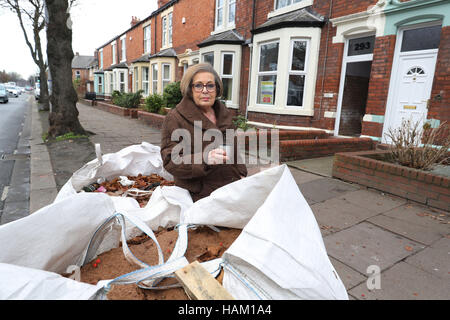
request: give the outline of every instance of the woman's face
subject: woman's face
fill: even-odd
[[[192,89],[192,94],[194,102],[197,106],[204,110],[206,110],[214,105],[215,100],[216,96],[216,91],[214,75],[208,72],[199,72],[193,77],[191,91]],[[196,84],[199,88],[201,84],[202,87],[200,91],[194,87]],[[207,85],[210,85],[210,91],[212,92],[208,91]],[[214,85],[214,89],[212,91],[212,85]]]

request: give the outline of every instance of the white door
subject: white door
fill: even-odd
[[[410,120],[414,122],[420,121],[422,123],[426,120],[428,109],[427,109],[431,93],[438,51],[440,40],[441,28],[440,22],[432,22],[418,25],[410,26],[400,29],[397,38],[396,45],[386,110],[383,131],[383,142],[389,143],[390,139],[386,135],[390,129],[395,129],[400,127],[403,119]]]
[[[389,122],[385,124],[386,133],[391,128],[399,128],[404,118],[415,122],[419,121],[424,122],[427,116],[427,105],[430,98],[435,69],[437,53],[430,53],[428,54],[413,54],[400,56],[398,62],[398,70],[396,74],[397,80],[394,87],[390,108]]]

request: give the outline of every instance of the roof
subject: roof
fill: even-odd
[[[325,18],[312,10],[311,7],[307,7],[277,16],[271,18],[267,21],[251,31],[254,34],[265,32],[282,28],[291,27],[322,27],[325,22]]]
[[[231,30],[212,35],[207,38],[197,45],[199,48],[204,47],[216,44],[242,44],[246,41],[245,40],[241,35],[234,30]]]
[[[75,55],[72,61],[72,68],[75,69],[87,69],[92,64],[95,59],[94,56],[87,56]]]

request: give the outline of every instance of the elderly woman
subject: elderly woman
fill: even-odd
[[[174,176],[175,185],[188,190],[194,202],[202,198],[209,196],[211,192],[223,186],[246,176],[247,170],[245,164],[237,164],[237,146],[228,155],[226,149],[220,147],[217,141],[209,137],[211,132],[221,135],[221,140],[225,142],[227,129],[235,129],[232,120],[232,113],[217,99],[222,95],[223,89],[222,81],[213,67],[208,63],[193,65],[186,72],[181,80],[180,87],[183,98],[176,108],[170,111],[166,117],[162,127],[161,148],[161,154],[165,169]],[[205,131],[209,131],[208,135],[204,137]],[[180,132],[176,129],[185,129]],[[184,143],[184,148],[179,147]],[[197,150],[200,145],[202,150]],[[197,133],[201,131],[201,136]]]

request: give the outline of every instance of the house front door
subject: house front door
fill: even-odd
[[[428,108],[433,82],[440,39],[441,26],[434,24],[411,27],[400,31],[396,47],[389,90],[389,94],[387,103],[383,131],[383,141],[389,143],[391,139],[386,135],[391,131],[400,127],[403,120],[410,120],[414,123],[419,122],[420,128],[427,119]]]
[[[389,119],[389,123],[385,123],[386,130],[393,129],[400,127],[403,120],[410,120],[414,123],[419,122],[423,123],[426,119],[427,115],[427,107],[431,92],[435,68],[437,53],[429,53],[427,54],[421,54],[405,55],[400,57],[398,63],[398,72],[395,74],[398,80],[394,85],[394,89],[392,90],[393,96],[391,107],[391,113]]]

